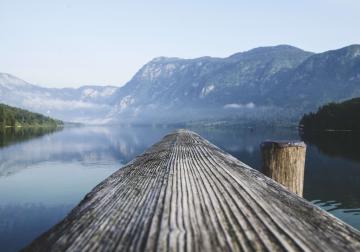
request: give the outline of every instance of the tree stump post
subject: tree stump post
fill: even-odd
[[[286,187],[291,191],[302,197],[303,195],[304,171],[305,164],[306,146],[305,142],[299,141],[266,141],[261,144],[262,159],[263,167],[264,174],[278,182]]]

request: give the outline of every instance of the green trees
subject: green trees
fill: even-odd
[[[360,130],[360,98],[356,98],[340,103],[330,103],[319,108],[317,112],[313,113],[305,114],[302,118],[300,122],[300,126],[304,131],[321,130]]]
[[[0,104],[0,128],[21,126],[24,127],[28,126],[55,127],[63,124],[61,121],[50,118],[37,113],[33,113],[25,110],[9,106],[4,104]]]
[[[0,128],[4,128],[6,126],[5,115],[5,108],[2,106],[0,106]]]

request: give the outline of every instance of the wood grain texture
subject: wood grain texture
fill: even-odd
[[[300,197],[288,191],[284,187],[244,164],[194,133],[186,130],[180,130],[166,136],[146,152],[112,175],[92,190],[65,219],[31,243],[24,251],[360,251],[360,233],[324,211],[314,206]]]
[[[304,142],[298,141],[293,142],[285,141],[266,141],[261,144],[262,159],[263,169],[264,174],[281,184],[291,191],[302,197],[303,195],[304,174],[305,162],[306,150],[306,146]]]

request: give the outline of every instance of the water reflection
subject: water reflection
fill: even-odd
[[[73,206],[69,205],[48,206],[41,204],[16,204],[18,205],[0,206],[0,250],[5,252],[12,251],[17,251],[33,239],[43,232],[48,229],[49,225],[54,225],[68,213]]]
[[[71,128],[51,134],[36,134],[32,136],[27,134],[13,135],[11,131],[7,133],[6,139],[13,139],[12,143],[17,143],[0,148],[0,251],[16,251],[25,245],[41,233],[60,220],[78,203],[81,198],[97,184],[122,166],[122,156],[109,142],[108,135],[108,129],[94,128]],[[26,135],[25,138],[18,137]],[[33,136],[41,136],[36,138]],[[25,139],[29,140],[21,142]]]
[[[357,145],[360,139],[360,132],[346,132],[312,132],[305,134],[301,134],[301,138],[309,145],[312,155],[308,155],[308,164],[313,168],[309,175],[308,173],[307,180],[308,189],[305,197],[347,222],[360,229],[360,160],[360,150]]]
[[[327,155],[335,157],[341,157],[349,159],[360,162],[360,151],[358,147],[360,139],[360,132],[344,131],[316,131],[314,132],[300,133],[303,140],[307,143],[315,146],[322,152]]]
[[[303,139],[308,143],[307,150],[305,167],[304,190],[304,198],[311,201],[358,229],[360,229],[360,217],[359,213],[360,205],[360,166],[359,162],[360,152],[360,148],[357,148],[358,138],[357,134],[346,133],[342,135],[328,134],[326,138],[316,138],[316,146],[311,138]],[[245,163],[258,170],[261,171],[261,155],[259,145],[265,140],[271,139],[274,140],[299,140],[300,136],[296,130],[286,129],[263,129],[259,130],[237,129],[196,129],[200,134],[208,139]],[[323,139],[327,142],[319,142],[319,139]],[[330,201],[332,207],[327,207]]]
[[[45,135],[41,134],[36,138],[26,137],[27,141],[19,142],[6,140],[7,144],[0,148],[0,251],[15,251],[22,247],[64,217],[94,186],[159,140],[175,128],[166,127],[75,127]],[[310,144],[307,150],[307,157],[305,171],[304,197],[349,223],[355,227],[360,228],[360,167],[357,159],[350,156],[332,156]],[[278,140],[286,139],[299,140],[297,130],[283,129],[271,130],[228,128],[200,128],[191,128],[201,135],[250,166],[259,170],[261,166],[260,143],[267,139]],[[6,137],[11,140],[11,135]]]
[[[25,141],[34,138],[42,136],[46,134],[49,134],[57,131],[62,130],[62,128],[50,127],[30,127],[26,128],[0,128],[0,148],[3,147],[19,142]]]

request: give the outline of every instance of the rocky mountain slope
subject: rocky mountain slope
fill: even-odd
[[[109,116],[120,121],[148,122],[179,121],[205,119],[232,118],[244,119],[297,121],[303,113],[315,109],[318,105],[331,101],[338,101],[360,95],[360,45],[354,45],[340,49],[318,54],[311,53],[288,45],[257,48],[246,52],[235,54],[226,58],[216,58],[206,57],[190,60],[174,58],[157,58],[144,65],[123,88],[118,89],[114,96],[114,108]]]
[[[120,88],[108,87],[87,86],[76,89],[47,89],[32,85],[6,74],[0,74],[0,101],[6,103],[49,115],[67,121],[113,123],[148,123],[179,122],[208,119],[280,121],[297,121],[304,113],[315,109],[320,105],[333,101],[339,101],[360,96],[360,45],[353,45],[339,49],[316,54],[287,45],[263,47],[221,58],[204,57],[193,59],[187,59],[160,57],[152,60],[143,66],[130,81]]]
[[[346,99],[360,96],[360,45],[354,45],[314,55],[309,58],[296,68],[283,75],[278,77],[279,85],[281,92],[278,96],[280,98],[278,104],[282,106],[288,106],[297,107],[301,110],[317,109],[318,106],[335,101],[341,101]],[[277,92],[273,92],[269,94],[275,96]]]
[[[313,54],[284,44],[280,46],[258,48],[242,53],[238,53],[226,58],[217,58],[205,57],[194,59],[167,58],[163,57],[152,60],[139,70],[132,79],[124,87],[117,90],[115,97],[114,109],[111,116],[124,120],[142,121],[155,120],[161,121],[172,120],[193,120],[201,118],[225,116],[241,113],[250,109],[258,112],[271,109],[263,100],[267,91],[272,89],[272,84],[266,85],[275,75],[296,67]],[[259,109],[253,109],[259,105]]]

